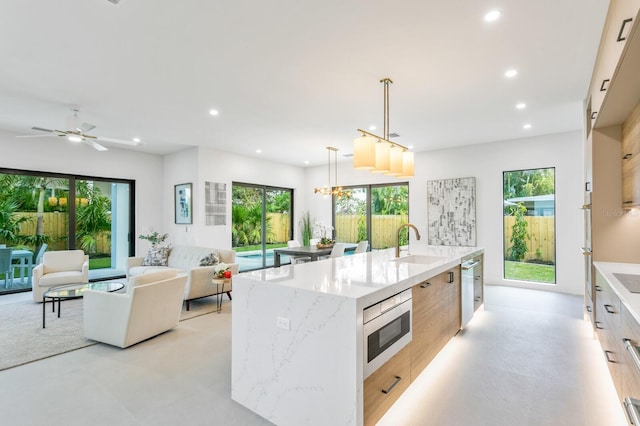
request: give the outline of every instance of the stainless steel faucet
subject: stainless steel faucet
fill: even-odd
[[[396,246],[395,257],[398,258],[400,257],[400,238],[399,234],[403,228],[408,227],[412,228],[415,232],[417,240],[420,240],[420,234],[417,227],[414,224],[410,223],[407,223],[400,225],[397,231],[396,240]]]

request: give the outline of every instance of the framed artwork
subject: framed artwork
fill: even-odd
[[[459,246],[476,246],[475,177],[460,178],[428,181],[427,186],[428,198],[427,202],[428,226],[428,239],[430,245]]]
[[[205,226],[222,225],[226,225],[226,184],[224,183],[205,182]]]
[[[175,215],[175,224],[192,224],[193,221],[192,216],[192,183],[185,183],[176,185],[175,184],[174,193]]]

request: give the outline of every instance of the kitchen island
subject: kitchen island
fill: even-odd
[[[390,249],[332,259],[239,274],[234,279],[234,305],[232,315],[232,399],[278,425],[362,425],[364,421],[364,351],[363,312],[366,308],[460,265],[464,259],[481,254],[483,249],[475,247],[447,247],[416,244],[409,247],[412,255],[394,259],[394,250]]]

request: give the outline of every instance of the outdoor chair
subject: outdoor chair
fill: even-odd
[[[368,241],[366,240],[362,240],[364,241],[360,241],[354,251],[354,254],[364,253],[367,251],[368,247]]]
[[[289,255],[290,259],[292,265],[299,263],[302,263],[311,261],[311,258],[309,256],[293,255]],[[287,243],[289,248],[301,247],[301,244],[296,240],[291,240]]]
[[[9,282],[12,287],[13,285],[13,277],[12,254],[12,248],[0,248],[0,273],[4,274],[4,278],[5,288],[9,288]]]
[[[34,266],[40,264],[42,260],[42,257],[48,246],[48,244],[44,243],[40,248],[35,257],[34,262]]]

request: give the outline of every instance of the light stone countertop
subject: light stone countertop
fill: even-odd
[[[355,254],[332,259],[241,273],[242,278],[275,284],[286,287],[358,300],[358,305],[365,306],[369,303],[374,303],[408,288],[460,264],[465,259],[483,253],[484,249],[477,247],[433,246],[422,244],[410,244],[409,255],[406,250],[401,252],[401,259],[411,255],[440,257],[427,264],[394,260],[395,248],[376,250],[363,254]]]
[[[594,262],[595,267],[604,277],[621,301],[630,312],[638,323],[640,323],[640,293],[631,293],[626,288],[613,274],[615,273],[622,274],[629,274],[640,275],[640,264],[605,262]]]

